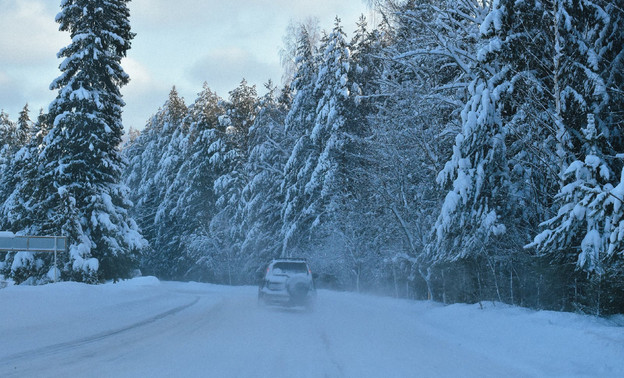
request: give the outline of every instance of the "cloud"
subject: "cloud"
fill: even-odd
[[[149,86],[154,83],[152,76],[149,72],[147,67],[142,63],[131,57],[127,57],[122,60],[122,66],[125,72],[130,76],[131,80],[129,87],[134,88]]]
[[[285,22],[287,23],[290,18],[305,18],[309,16],[317,16],[323,21],[332,19],[337,15],[341,17],[356,17],[351,21],[355,22],[360,10],[364,12],[367,1],[359,0],[265,0],[180,0],[176,1],[164,0],[133,0],[130,4],[131,12],[138,18],[148,20],[154,26],[185,26],[201,24],[207,24],[215,22],[219,25],[234,24],[250,15],[254,18],[267,17],[272,19],[274,23],[284,22],[283,15],[287,15]],[[265,22],[264,26],[271,26]]]
[[[18,112],[24,105],[27,101],[23,93],[21,93],[18,83],[14,80],[10,78],[10,76],[3,72],[0,72],[0,110],[7,112],[12,120],[16,120]]]
[[[33,113],[38,112],[39,108],[47,109],[49,103],[54,98],[55,93],[49,90],[49,84],[59,73],[56,55],[60,48],[69,42],[68,34],[59,31],[54,19],[59,10],[58,1],[40,0],[0,0],[0,25],[2,29],[0,36],[0,100],[0,107],[9,113],[14,119],[27,101]]]
[[[221,96],[227,98],[229,92],[238,86],[243,78],[256,85],[259,93],[263,93],[263,85],[269,78],[279,84],[283,75],[279,60],[279,51],[283,43],[282,38],[291,20],[303,20],[311,16],[319,18],[322,28],[332,29],[335,15],[341,16],[346,30],[353,30],[359,14],[366,9],[362,0],[227,0],[134,0],[129,3],[132,28],[137,34],[129,54],[134,59],[141,62],[150,70],[151,80],[157,80],[157,84],[137,85],[140,80],[130,67],[126,67],[133,80],[124,93],[127,105],[124,118],[127,125],[139,126],[164,103],[171,88],[174,84],[187,103],[192,103],[204,82]],[[141,112],[143,119],[134,117],[135,121],[129,121],[133,112]],[[143,87],[140,95],[133,95]]]
[[[123,115],[123,123],[126,128],[132,127],[136,129],[142,129],[149,117],[157,111],[167,99],[166,94],[170,88],[165,84],[155,79],[154,76],[144,64],[133,58],[125,58],[122,62],[122,66],[131,79],[129,84],[121,89],[126,103]]]
[[[5,73],[4,72],[0,72],[0,86],[5,86],[9,84],[10,83],[10,79],[8,75]]]
[[[271,79],[275,82],[279,82],[281,71],[279,64],[270,64],[263,61],[248,51],[237,47],[228,47],[230,48],[217,49],[213,50],[192,65],[187,72],[189,80],[198,83],[208,82],[206,83],[223,97],[227,97],[227,93],[235,88],[242,79],[246,79],[249,84],[256,84],[260,93],[264,83]]]
[[[56,55],[60,48],[70,42],[67,33],[58,32],[58,26],[54,20],[54,16],[58,10],[53,8],[50,1],[38,0],[0,0],[0,24],[3,30],[0,34],[0,51],[4,51],[0,56],[0,64],[22,64],[38,66],[55,62]]]
[[[134,0],[129,3],[132,29],[138,35],[133,41],[129,56],[122,64],[131,77],[131,83],[122,89],[126,103],[124,125],[142,128],[148,118],[165,102],[172,85],[176,85],[188,103],[194,100],[205,80],[213,90],[224,97],[239,84],[242,78],[258,86],[258,92],[262,93],[262,84],[270,78],[279,83],[282,75],[278,52],[288,24],[291,20],[302,20],[310,16],[319,18],[322,28],[332,29],[335,14],[341,17],[346,30],[351,30],[360,12],[366,9],[362,0],[175,0]],[[54,17],[60,10],[60,0],[0,0],[0,98],[0,106],[13,115],[28,101],[32,110],[47,106],[57,93],[48,89],[50,82],[59,75],[57,52],[70,42],[69,33],[59,31]]]
[[[51,79],[39,79],[27,76],[20,72],[16,73],[3,71],[0,71],[0,109],[2,109],[10,115],[11,119],[16,119],[18,114],[27,102],[31,111],[31,116],[39,112],[39,109],[47,110],[50,103],[55,98],[56,92],[50,91],[48,87]],[[49,78],[54,77],[51,74]]]

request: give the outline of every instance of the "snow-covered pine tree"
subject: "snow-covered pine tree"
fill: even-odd
[[[58,89],[57,98],[50,104],[50,116],[54,126],[44,140],[45,147],[41,155],[41,174],[36,181],[42,190],[37,200],[41,206],[35,221],[41,235],[61,234],[69,237],[69,259],[63,259],[63,278],[79,280],[94,283],[103,280],[129,277],[138,265],[139,250],[146,244],[128,210],[132,205],[127,199],[127,187],[120,183],[123,161],[118,149],[123,131],[121,116],[123,104],[119,88],[128,83],[129,78],[120,65],[134,36],[130,29],[127,0],[66,0],[61,3],[62,10],[56,18],[61,30],[69,32],[73,41],[59,52],[59,57],[65,58],[60,66],[61,74],[51,85],[51,89]]]

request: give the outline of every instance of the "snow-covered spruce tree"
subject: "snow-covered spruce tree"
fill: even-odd
[[[248,160],[249,146],[249,130],[253,123],[258,112],[257,105],[258,101],[255,85],[250,87],[244,78],[239,86],[230,92],[229,101],[225,104],[226,114],[220,120],[221,126],[225,128],[225,153],[214,157],[216,166],[222,167],[221,176],[216,179],[214,183],[217,211],[210,223],[210,233],[217,244],[218,255],[213,256],[214,261],[227,268],[227,272],[222,276],[221,281],[231,284],[242,278],[234,275],[239,273],[232,267],[240,267],[240,247],[243,236],[239,233],[241,220],[242,191],[248,180],[244,168],[244,163]]]
[[[607,235],[603,235],[604,223],[604,210],[602,205],[612,188],[609,184],[612,174],[605,160],[605,156],[600,147],[601,141],[605,137],[597,133],[594,114],[589,114],[586,128],[582,129],[585,141],[583,148],[584,159],[572,162],[563,173],[563,186],[556,197],[556,201],[559,206],[558,214],[543,224],[547,229],[537,236],[533,244],[539,246],[540,251],[556,254],[552,259],[565,263],[571,258],[576,260],[577,268],[604,275],[604,261],[606,257]]]
[[[342,190],[348,191],[343,182],[344,178],[341,173],[338,160],[345,145],[345,136],[348,119],[349,102],[351,93],[349,78],[349,72],[352,63],[348,44],[339,19],[336,19],[334,28],[321,48],[323,54],[315,84],[314,92],[318,100],[315,115],[314,126],[309,136],[316,150],[320,152],[317,160],[312,167],[312,173],[305,187],[305,193],[309,199],[304,211],[311,215],[313,220],[311,226],[314,227],[322,222],[322,218],[331,219],[335,217],[339,204],[335,197]]]
[[[39,234],[36,230],[38,226],[32,217],[37,212],[33,210],[38,206],[35,200],[38,196],[39,189],[34,181],[38,174],[39,155],[43,147],[43,140],[51,128],[46,114],[41,113],[30,129],[27,144],[14,153],[12,164],[2,178],[3,191],[6,192],[0,207],[0,228],[16,232],[23,231],[28,228],[27,234]]]
[[[2,149],[14,149],[17,143],[17,126],[15,122],[11,121],[8,114],[4,111],[0,111],[0,145]]]
[[[321,32],[319,24],[320,20],[316,17],[309,17],[302,21],[291,21],[288,26],[285,34],[283,38],[283,47],[279,50],[280,58],[280,62],[283,70],[282,81],[286,87],[290,87],[298,70],[300,49],[301,45],[301,37],[308,38],[306,44],[312,46],[317,46],[321,38]]]
[[[483,28],[486,46],[482,51],[486,63],[498,65],[499,69],[498,105],[506,130],[506,139],[508,166],[510,170],[510,183],[504,219],[507,231],[495,246],[494,265],[498,274],[493,283],[506,300],[542,306],[560,295],[551,285],[551,268],[519,248],[531,239],[540,222],[547,217],[557,185],[557,160],[554,114],[556,105],[552,97],[554,61],[551,3],[546,1],[536,3],[501,1],[495,2]],[[540,293],[553,294],[549,299]],[[548,276],[544,281],[542,275]]]
[[[447,193],[440,216],[436,224],[439,257],[452,261],[487,253],[489,238],[505,232],[505,226],[500,221],[508,184],[508,176],[504,140],[504,129],[497,111],[493,92],[495,88],[482,78],[474,82],[470,89],[472,96],[471,100],[462,113],[462,131],[456,139],[453,156],[439,176],[440,184],[452,183],[452,189]]]
[[[189,128],[183,161],[169,189],[165,202],[168,208],[166,210],[170,217],[176,220],[180,249],[179,254],[170,258],[176,262],[169,274],[176,279],[207,281],[215,281],[214,271],[216,267],[211,258],[216,252],[215,243],[209,232],[209,226],[212,218],[216,212],[216,198],[214,190],[214,182],[220,175],[220,168],[215,164],[215,160],[219,160],[219,155],[225,152],[225,129],[219,126],[219,118],[226,113],[222,105],[223,101],[204,83],[204,88],[190,107],[185,121]]]
[[[9,172],[13,164],[13,156],[18,148],[17,147],[17,125],[13,122],[9,120],[8,114],[2,111],[0,114],[0,193],[0,203],[3,203],[7,196],[11,194],[13,177],[9,176]]]
[[[36,235],[40,234],[40,225],[37,221],[36,214],[41,205],[37,200],[40,196],[41,189],[36,180],[39,173],[39,154],[42,148],[42,142],[50,127],[47,121],[47,115],[42,113],[35,124],[31,125],[23,111],[20,115],[15,141],[11,148],[4,151],[13,151],[9,159],[10,163],[5,166],[6,171],[2,172],[1,184],[2,196],[0,204],[0,229],[7,230],[23,234]],[[3,257],[4,263],[0,263],[0,274],[11,277],[17,284],[27,280],[32,282],[52,280],[54,276],[50,269],[52,257],[48,254],[38,254],[36,257],[33,253],[25,252],[8,253]],[[21,147],[20,138],[29,142]],[[19,136],[28,129],[27,135]]]
[[[604,10],[610,18],[604,37],[600,41],[601,45],[609,48],[602,49],[601,60],[603,64],[600,69],[609,98],[609,102],[601,118],[609,130],[611,150],[620,154],[624,149],[624,86],[624,8],[621,2],[608,2],[603,4]],[[607,254],[613,256],[606,266],[606,273],[608,277],[606,285],[610,286],[610,296],[605,301],[605,308],[616,313],[623,313],[624,309],[620,307],[624,302],[624,209],[621,204],[624,199],[624,176],[617,174],[624,171],[624,164],[620,161],[610,161],[615,174],[615,187],[611,192],[608,200],[602,207],[612,210],[605,214],[611,216],[611,224],[609,242]]]
[[[491,296],[515,302],[519,294],[524,296],[518,299],[540,306],[540,293],[546,287],[538,287],[542,280],[540,270],[534,266],[535,260],[519,247],[529,241],[538,223],[546,217],[557,178],[557,160],[554,116],[555,103],[551,95],[554,71],[551,2],[530,3],[501,0],[493,3],[491,10],[481,25],[480,50],[475,67],[482,77],[483,89],[487,88],[501,131],[504,153],[500,162],[501,172],[508,171],[507,177],[497,191],[499,207],[497,213],[499,224],[507,231],[492,240],[478,264],[483,272],[475,271],[479,288],[487,288]],[[455,147],[453,159],[457,168],[457,181],[462,163],[469,163],[467,175],[474,166],[474,157],[467,161],[457,156],[456,149],[462,145],[468,146],[465,132],[467,107],[463,114],[464,128]],[[442,226],[444,214],[450,215],[448,206],[453,204],[452,198],[448,197],[437,224]],[[460,187],[455,187],[452,197],[465,201]],[[470,229],[456,229],[474,236]],[[471,178],[462,182],[480,182]],[[452,223],[456,218],[446,216]],[[467,239],[460,233],[460,240]],[[495,227],[491,231],[503,229]],[[478,153],[475,158],[482,159]],[[479,85],[477,80],[472,85]]]
[[[69,237],[69,258],[63,260],[62,277],[93,283],[103,280],[129,277],[138,265],[139,252],[145,243],[128,211],[131,205],[127,198],[127,188],[120,183],[123,161],[118,149],[123,131],[121,120],[123,102],[119,88],[128,82],[129,78],[120,65],[121,59],[125,56],[134,35],[130,30],[128,0],[66,0],[61,3],[62,9],[56,18],[61,30],[71,33],[72,42],[58,53],[64,59],[60,66],[61,74],[51,85],[51,89],[58,89],[57,98],[50,104],[50,115],[54,125],[45,139],[45,148],[41,154],[41,173],[36,182],[42,190],[36,201],[42,205],[36,215],[41,235],[60,234]]]
[[[366,19],[362,14],[356,24],[357,27],[350,42],[351,58],[355,64],[350,71],[351,80],[355,85],[352,89],[353,94],[356,98],[359,109],[367,109],[366,114],[370,114],[373,110],[376,104],[376,99],[385,97],[381,94],[380,79],[383,75],[384,65],[381,56],[384,41],[384,37],[382,32],[376,29],[370,30]]]
[[[283,202],[283,193],[280,189],[283,182],[284,167],[290,151],[285,150],[284,139],[284,121],[288,111],[288,103],[280,102],[276,96],[277,89],[269,81],[267,85],[268,93],[261,98],[259,102],[260,110],[249,132],[249,157],[244,167],[248,180],[242,192],[240,235],[242,235],[241,251],[244,261],[243,269],[251,279],[256,270],[272,258],[279,257],[281,250],[281,243],[279,238],[281,221],[280,212]]]
[[[370,30],[365,17],[360,15],[354,35],[349,44],[350,62],[348,76],[350,95],[346,105],[347,125],[342,131],[346,140],[343,156],[338,165],[344,165],[343,173],[346,177],[349,202],[344,201],[342,214],[337,228],[346,247],[342,250],[345,263],[345,270],[349,271],[350,285],[358,291],[382,285],[385,266],[379,262],[386,257],[389,244],[384,237],[378,237],[385,232],[386,219],[380,215],[388,212],[381,202],[378,175],[380,170],[373,130],[378,127],[374,117],[378,110],[377,105],[388,99],[381,92],[380,82],[385,66],[381,58],[384,39],[383,33],[377,29]]]
[[[334,28],[322,45],[322,53],[313,94],[317,101],[313,128],[310,133],[311,146],[317,153],[316,160],[305,167],[303,177],[309,177],[304,187],[305,202],[304,213],[309,222],[304,226],[310,228],[311,240],[328,255],[322,257],[309,250],[310,256],[322,269],[340,267],[338,274],[345,280],[349,279],[358,290],[362,272],[362,257],[368,253],[368,233],[364,223],[372,217],[367,213],[370,187],[367,172],[370,161],[366,155],[367,138],[370,134],[365,107],[359,108],[357,99],[361,94],[361,87],[353,81],[357,67],[350,53],[350,45],[337,18]]]
[[[583,287],[583,277],[574,276],[574,306],[590,306],[592,311],[601,312],[605,299],[601,297],[605,283],[612,284],[611,280],[621,276],[617,269],[609,268],[620,265],[623,246],[617,231],[622,215],[618,202],[622,200],[612,189],[619,184],[618,174],[623,163],[614,156],[621,152],[622,144],[621,117],[622,107],[620,89],[622,73],[613,67],[622,67],[622,33],[616,30],[622,26],[624,11],[613,4],[584,0],[579,1],[553,1],[553,15],[555,35],[555,92],[557,129],[562,183],[556,198],[555,207],[558,214],[542,224],[546,229],[536,237],[531,246],[536,246],[539,253],[562,266],[576,265],[577,269],[589,273],[589,287]]]
[[[599,71],[603,79],[608,96],[608,103],[603,105],[604,111],[602,117],[605,126],[609,129],[610,141],[613,150],[618,153],[624,152],[624,132],[621,131],[624,127],[624,8],[622,2],[606,2],[601,4],[609,19],[605,29],[598,40],[600,55],[599,61],[600,65]],[[620,160],[620,165],[614,165],[614,171],[619,172],[619,167],[624,165]]]
[[[175,262],[169,256],[168,248],[158,243],[167,242],[165,234],[171,223],[166,213],[158,212],[165,200],[165,196],[175,177],[182,160],[178,147],[186,134],[184,120],[188,110],[183,100],[174,87],[170,92],[168,99],[163,106],[148,122],[142,134],[129,146],[123,151],[129,162],[125,182],[131,190],[130,198],[135,204],[131,214],[137,221],[144,236],[152,247],[144,253],[142,267],[147,273],[156,275],[163,278],[171,278],[168,273],[175,268]]]
[[[185,246],[180,234],[184,226],[170,211],[177,201],[180,194],[172,185],[186,157],[186,151],[188,147],[188,138],[189,126],[186,118],[188,110],[182,99],[178,97],[176,92],[172,91],[167,105],[169,110],[163,130],[161,142],[168,139],[168,143],[156,152],[159,156],[159,160],[156,173],[152,180],[156,194],[154,205],[156,205],[156,212],[154,217],[155,231],[154,239],[150,241],[153,247],[150,257],[159,256],[161,265],[166,267],[163,277],[173,279],[179,268],[179,258],[184,252]]]
[[[3,110],[0,113],[0,203],[4,203],[10,194],[12,186],[9,179],[9,175],[13,164],[9,138],[10,130],[15,128],[14,124],[9,120],[8,115]],[[6,269],[7,265],[12,263],[12,254],[0,252],[0,275],[6,275]],[[6,230],[6,222],[0,217],[0,229]]]
[[[285,145],[290,154],[284,167],[284,178],[281,190],[284,196],[283,206],[281,212],[282,225],[281,230],[282,249],[280,253],[284,256],[300,255],[297,248],[302,246],[309,228],[305,227],[307,216],[304,211],[305,205],[304,185],[309,179],[310,172],[307,168],[311,166],[318,156],[318,152],[313,147],[310,136],[312,130],[317,100],[314,93],[314,85],[317,73],[317,66],[315,54],[316,47],[312,45],[306,29],[302,27],[298,32],[295,75],[292,84],[294,95],[290,109],[285,120]]]
[[[512,68],[493,59],[496,47],[502,45],[499,33],[503,26],[500,10],[495,9],[482,24],[481,29],[486,38],[480,51],[481,63],[475,65],[475,77],[468,88],[470,97],[461,114],[462,128],[455,140],[452,157],[438,177],[438,182],[450,188],[446,195],[435,227],[437,242],[435,248],[435,258],[445,262],[465,261],[474,261],[476,270],[483,260],[493,269],[495,262],[491,259],[496,252],[493,247],[493,242],[507,231],[505,215],[508,211],[508,197],[510,185],[506,139],[508,131],[504,123],[499,98],[506,89],[508,76]],[[480,271],[474,271],[474,276],[480,275]],[[501,299],[497,286],[498,299]]]
[[[30,111],[27,103],[21,111],[20,110],[19,117],[17,123],[17,144],[20,148],[27,145],[30,140],[30,138],[33,134],[33,130],[34,124],[30,117]]]
[[[4,203],[7,197],[11,195],[21,178],[15,174],[16,170],[16,153],[27,145],[32,137],[34,137],[34,127],[33,123],[30,119],[28,105],[26,104],[20,113],[17,123],[14,124],[8,120],[4,113],[0,114],[0,204]]]

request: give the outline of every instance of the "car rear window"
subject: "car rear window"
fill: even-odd
[[[278,269],[282,271],[284,273],[308,273],[307,265],[305,263],[293,262],[278,262],[273,265],[273,270]]]

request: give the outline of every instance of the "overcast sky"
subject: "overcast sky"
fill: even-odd
[[[137,34],[127,57],[122,64],[131,77],[131,83],[122,89],[126,103],[124,114],[124,126],[142,129],[146,121],[166,100],[171,87],[175,85],[188,104],[193,102],[204,81],[223,98],[237,86],[243,77],[251,84],[256,84],[260,93],[268,78],[280,84],[282,71],[279,61],[279,49],[283,46],[282,39],[290,20],[302,20],[308,17],[318,17],[322,28],[331,30],[335,16],[339,16],[346,31],[352,31],[360,13],[369,14],[363,0],[134,0],[130,4],[132,30]],[[29,103],[33,119],[41,108],[46,109],[57,93],[49,90],[49,85],[60,73],[56,53],[70,42],[68,33],[58,31],[58,25],[54,22],[61,0],[0,0],[0,107],[15,121],[24,104]]]

